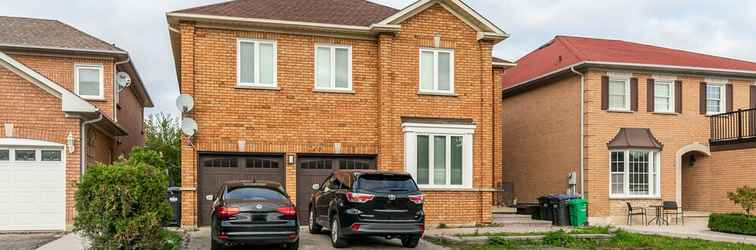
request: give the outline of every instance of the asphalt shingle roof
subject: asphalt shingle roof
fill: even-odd
[[[59,21],[33,18],[15,17],[0,16],[0,46],[29,47],[59,49],[89,50],[98,51],[120,53],[125,53],[124,51],[106,42]]]
[[[379,22],[398,12],[396,9],[364,0],[236,0],[232,1],[175,11],[174,13],[195,14],[250,18],[318,23],[360,26],[368,26]]]

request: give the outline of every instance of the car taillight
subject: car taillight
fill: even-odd
[[[347,192],[346,195],[347,199],[349,202],[358,203],[365,203],[370,201],[374,199],[375,195],[369,194],[359,193]]]
[[[296,210],[293,206],[290,206],[286,207],[280,207],[276,209],[277,212],[282,214],[287,218],[295,218],[296,216]]]
[[[218,207],[216,211],[217,215],[220,219],[226,219],[234,216],[240,213],[240,208],[236,207]]]
[[[421,195],[410,195],[408,196],[409,200],[416,204],[423,204],[424,200],[424,195],[420,194]]]

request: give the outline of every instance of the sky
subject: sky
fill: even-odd
[[[756,61],[756,1],[723,0],[719,1],[697,0],[604,0],[462,0],[511,35],[509,39],[497,45],[494,50],[494,56],[512,60],[516,60],[551,40],[556,35],[570,35],[618,39],[747,60]],[[136,65],[155,104],[155,108],[147,109],[146,114],[163,112],[178,115],[175,99],[178,94],[178,87],[165,14],[170,11],[225,1],[221,0],[3,0],[0,15],[55,19],[62,21],[128,51]],[[378,3],[401,9],[416,0],[371,0]]]

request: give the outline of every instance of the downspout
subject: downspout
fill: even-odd
[[[117,110],[117,106],[120,100],[119,96],[120,92],[118,91],[117,78],[117,66],[123,64],[130,62],[130,57],[127,57],[127,59],[123,61],[117,62],[114,63],[113,72],[113,79],[112,83],[113,87],[113,113],[114,121],[116,122],[118,121]]]
[[[570,69],[572,72],[580,76],[580,120],[580,157],[579,161],[580,175],[580,194],[585,200],[585,180],[584,176],[585,172],[584,163],[584,151],[585,123],[584,107],[585,99],[584,95],[585,83],[585,78],[584,74],[576,70],[574,65]]]
[[[80,154],[80,176],[83,176],[86,170],[86,156],[87,148],[86,150],[87,142],[86,144],[87,131],[86,129],[88,125],[101,121],[104,117],[102,113],[98,110],[95,112],[99,115],[98,118],[82,122],[81,127],[81,134],[80,139],[81,137]]]

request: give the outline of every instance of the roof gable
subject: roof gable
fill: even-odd
[[[483,33],[487,33],[505,38],[509,36],[509,35],[494,24],[471,8],[466,4],[460,0],[418,0],[418,1],[406,7],[400,11],[388,17],[377,24],[378,25],[399,25],[404,21],[418,14],[436,4],[439,4],[477,31]]]
[[[171,13],[193,14],[219,16],[289,21],[315,23],[360,26],[367,26],[381,21],[397,12],[398,10],[365,0],[235,0],[221,3],[175,11]]]

